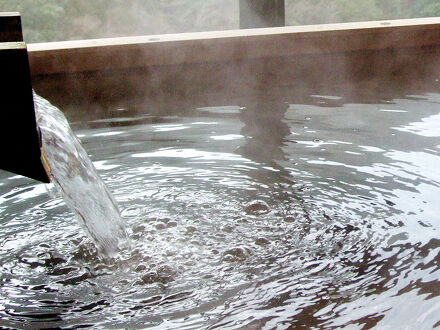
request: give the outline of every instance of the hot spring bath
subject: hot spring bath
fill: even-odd
[[[187,107],[182,112],[160,115],[147,106],[140,110],[109,105],[107,114],[71,123],[102,177],[117,200],[131,240],[132,250],[117,260],[105,260],[99,255],[61,199],[48,194],[45,185],[1,171],[0,226],[0,325],[4,327],[85,327],[238,328],[339,327],[349,325],[356,328],[375,326],[430,328],[440,324],[440,266],[440,203],[440,166],[440,94],[427,92],[388,99],[377,97],[374,102],[348,102],[337,95],[308,95],[288,104],[269,102],[243,108],[234,104],[203,108]]]

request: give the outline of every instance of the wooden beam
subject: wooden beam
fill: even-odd
[[[11,172],[29,177],[44,182],[50,182],[41,162],[40,141],[35,118],[33,95],[27,51],[26,46],[24,42],[4,42],[0,44],[0,95],[2,110],[2,119],[0,122],[0,140],[2,143],[2,156],[0,159],[0,168]]]
[[[273,0],[269,1],[265,0],[239,0],[240,20],[240,28],[243,29],[255,28],[276,27],[285,26],[285,0]]]
[[[18,42],[23,41],[23,37],[21,23],[21,18],[19,13],[15,12],[0,12],[0,42]]]
[[[40,75],[152,67],[157,66],[238,61],[282,57],[293,57],[301,55],[338,53],[345,52],[435,46],[440,45],[440,18],[428,18],[318,25],[207,32],[102,39],[31,44],[28,45],[32,76]]]

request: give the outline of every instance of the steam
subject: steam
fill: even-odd
[[[110,1],[105,11],[100,16],[86,11],[79,13],[72,23],[72,27],[66,36],[66,40],[115,37],[139,35],[162,34],[212,30],[231,29],[237,28],[236,21],[233,14],[237,11],[232,0],[226,0],[216,1],[212,0],[200,1],[176,0],[172,1],[126,1],[122,7],[116,4],[112,5]]]
[[[26,43],[57,41],[160,34],[239,29],[239,0],[133,0],[121,1],[117,0],[97,1],[76,0],[78,1],[52,0],[37,1],[33,0],[0,0],[0,11],[19,11],[22,15]],[[416,1],[388,0],[390,1],[340,0],[329,1],[325,0],[285,0],[286,25],[303,25],[406,18],[440,16],[440,6],[436,0],[426,0],[423,5]],[[259,16],[255,14],[255,20],[258,26]]]

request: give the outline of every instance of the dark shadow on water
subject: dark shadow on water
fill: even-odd
[[[254,104],[247,104],[241,109],[239,119],[245,124],[240,133],[246,137],[247,143],[236,152],[246,157],[253,160],[257,163],[261,163],[273,166],[278,169],[277,161],[283,161],[287,160],[286,156],[282,149],[285,138],[290,134],[290,130],[287,124],[283,122],[285,113],[289,105],[281,102],[263,102]]]

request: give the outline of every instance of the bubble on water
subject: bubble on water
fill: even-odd
[[[165,284],[173,281],[177,275],[177,271],[172,267],[166,264],[156,267],[145,274],[141,278],[143,283],[146,284],[160,283]]]
[[[158,222],[157,224],[156,222],[155,228],[158,230],[162,230],[166,228],[166,224],[162,222]]]
[[[136,266],[135,271],[138,272],[145,272],[147,270],[147,266],[143,264],[138,264],[140,265]]]
[[[133,231],[131,237],[133,239],[139,239],[142,235],[142,234],[146,233],[147,229],[144,224],[140,224],[133,228]]]
[[[177,227],[178,223],[177,225],[177,222],[173,221],[170,221],[166,224],[167,228]]]
[[[292,223],[296,221],[295,217],[291,215],[284,217],[284,221],[288,223]]]
[[[177,255],[177,251],[171,249],[167,249],[165,252],[165,254],[167,257],[171,257]]]
[[[269,213],[271,210],[269,206],[265,201],[259,200],[255,200],[245,206],[245,212],[250,215],[261,215]]]
[[[188,234],[192,234],[197,231],[197,228],[194,226],[190,225],[186,227],[186,233]]]
[[[267,239],[263,237],[258,237],[260,238],[255,239],[255,244],[261,246],[265,246],[271,243],[270,242],[268,239]]]
[[[234,231],[234,227],[230,225],[224,225],[226,226],[222,226],[221,229],[224,232],[228,233],[232,233]]]
[[[144,224],[140,224],[140,225],[135,226],[132,231],[134,235],[135,234],[138,234],[146,232],[146,226]]]
[[[234,247],[230,248],[223,253],[223,257],[222,259],[223,261],[232,262],[243,261],[247,259],[251,254],[251,250],[248,247],[244,246],[236,246],[238,247]]]

